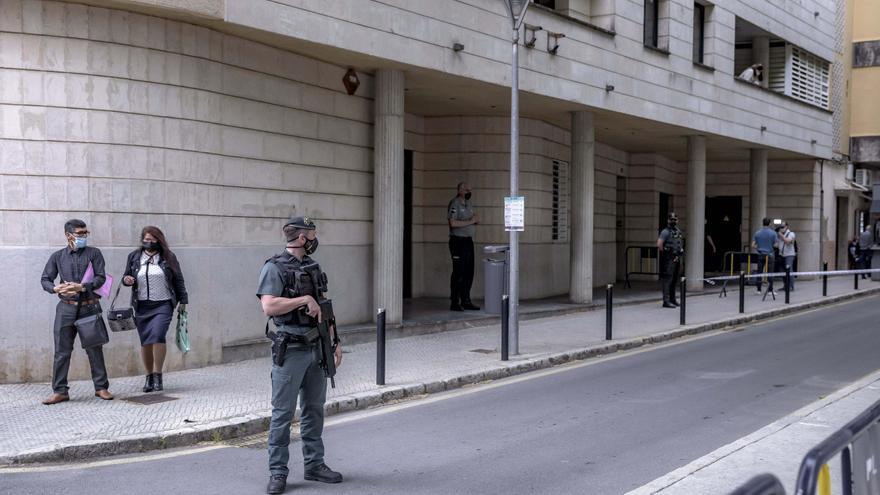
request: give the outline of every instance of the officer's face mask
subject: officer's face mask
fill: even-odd
[[[305,241],[304,248],[307,255],[311,255],[317,250],[319,243],[317,238],[313,239],[306,239]]]
[[[472,193],[470,192],[466,192],[464,196],[464,197],[466,200],[470,200],[472,196]]]

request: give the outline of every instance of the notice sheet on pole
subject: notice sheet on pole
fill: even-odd
[[[525,214],[524,213],[524,196],[515,196],[513,197],[505,197],[504,203],[505,205],[504,211],[505,227],[505,231],[524,231]]]

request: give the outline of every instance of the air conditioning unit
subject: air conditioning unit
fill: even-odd
[[[856,169],[854,176],[854,182],[861,186],[870,188],[872,184],[871,177],[871,171],[867,169]]]

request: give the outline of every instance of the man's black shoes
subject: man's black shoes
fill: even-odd
[[[287,484],[287,476],[282,474],[274,474],[270,476],[269,482],[267,488],[267,494],[282,494],[286,490]]]
[[[676,308],[676,306],[669,302],[664,302],[662,306],[664,308]]]
[[[332,470],[326,464],[322,463],[319,465],[306,469],[304,473],[304,480],[317,481],[327,483],[339,483],[343,481],[343,476],[339,473]]]
[[[473,304],[472,303],[472,302],[468,300],[462,303],[461,306],[464,310],[480,310],[480,307]]]
[[[464,310],[460,304],[453,302],[450,306],[450,310],[453,311],[461,312],[464,311]]]

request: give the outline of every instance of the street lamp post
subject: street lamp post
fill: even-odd
[[[510,197],[518,197],[519,147],[519,116],[518,51],[519,31],[531,0],[504,0],[510,15],[512,26],[511,100],[511,140],[510,163]],[[514,355],[519,354],[519,348],[518,303],[519,299],[518,288],[519,271],[518,264],[519,253],[518,238],[519,231],[511,229],[509,233],[509,315],[509,352]]]

